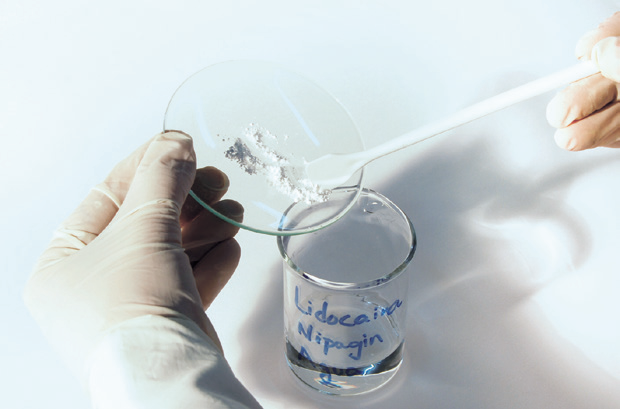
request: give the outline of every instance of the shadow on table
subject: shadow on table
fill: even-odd
[[[533,303],[524,302],[553,279],[563,274],[570,274],[589,257],[591,242],[586,221],[564,202],[566,191],[579,175],[604,164],[601,160],[581,161],[540,176],[515,174],[506,169],[488,147],[487,138],[468,135],[459,144],[439,142],[414,159],[408,167],[379,190],[405,211],[413,221],[418,237],[418,249],[410,269],[411,279],[409,292],[408,329],[404,364],[391,383],[378,391],[358,397],[334,398],[309,391],[295,381],[284,361],[282,320],[266,319],[282,314],[282,265],[274,265],[268,276],[271,281],[260,308],[247,323],[241,338],[244,361],[253,363],[245,367],[244,380],[273,401],[296,402],[295,408],[349,408],[370,407],[401,408],[602,408],[612,402],[620,406],[620,382],[597,367],[578,349],[557,335]]]

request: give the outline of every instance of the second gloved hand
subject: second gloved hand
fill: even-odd
[[[575,151],[599,147],[620,147],[620,105],[619,100],[620,78],[620,11],[604,22],[596,29],[583,36],[576,45],[576,55],[581,60],[593,60],[602,72],[571,84],[555,96],[547,107],[547,118],[550,124],[558,129],[555,134],[556,143],[562,148]]]

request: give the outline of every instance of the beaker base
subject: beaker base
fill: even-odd
[[[337,368],[331,367],[311,361],[298,351],[287,341],[286,346],[286,357],[288,365],[299,380],[314,389],[326,394],[343,396],[350,395],[357,395],[372,391],[384,385],[396,374],[402,362],[403,348],[402,342],[394,351],[381,361],[361,367]]]

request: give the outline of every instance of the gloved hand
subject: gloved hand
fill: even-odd
[[[103,183],[96,187],[57,231],[49,247],[42,255],[25,289],[25,302],[46,336],[74,372],[86,383],[89,370],[89,357],[105,333],[114,326],[136,317],[153,316],[190,319],[221,348],[217,336],[204,311],[226,283],[238,264],[241,249],[233,238],[239,229],[214,216],[187,196],[196,174],[196,161],[191,138],[179,132],[167,132],[156,136],[115,167]],[[242,221],[243,207],[234,201],[220,200],[228,188],[228,178],[216,168],[199,169],[193,188],[203,190],[201,197],[210,197],[211,206],[234,220]]]
[[[580,60],[593,60],[602,72],[573,83],[556,95],[549,103],[547,109],[547,118],[550,124],[558,129],[555,134],[555,141],[562,148],[575,151],[599,147],[620,147],[620,104],[618,100],[620,77],[620,11],[599,25],[597,29],[585,34],[578,42],[575,53]]]

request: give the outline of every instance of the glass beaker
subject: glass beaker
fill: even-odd
[[[407,269],[416,249],[416,237],[412,222],[390,199],[365,188],[351,210],[333,224],[318,231],[301,235],[277,237],[278,246],[284,261],[284,302],[286,358],[292,371],[302,382],[322,392],[337,395],[352,395],[371,391],[385,384],[397,371],[402,361],[405,332],[408,286]],[[329,201],[296,213],[294,204],[285,215],[287,224],[291,225],[308,217],[313,217],[315,212],[328,211],[327,206],[336,206],[339,193],[345,199],[349,193],[344,190],[333,194]]]

